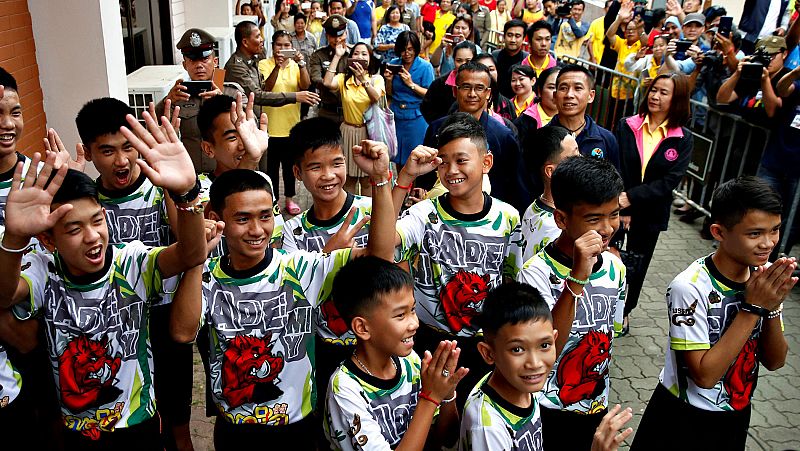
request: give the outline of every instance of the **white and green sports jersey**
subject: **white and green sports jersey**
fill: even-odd
[[[350,259],[351,249],[344,249],[328,254],[299,251],[289,254],[282,250],[268,248],[265,258],[255,267],[245,271],[235,271],[229,265],[227,256],[212,258],[206,262],[203,277],[203,322],[208,324],[210,351],[210,382],[214,402],[226,421],[236,424],[253,423],[276,426],[294,423],[309,415],[316,404],[316,390],[314,372],[313,308],[330,295],[333,280],[338,270]]]
[[[21,277],[29,284],[31,302],[21,311],[15,308],[15,314],[26,319],[39,314],[43,316],[48,348],[60,401],[63,420],[68,429],[92,435],[98,431],[106,431],[133,426],[151,418],[156,410],[153,388],[153,365],[148,322],[150,306],[148,300],[161,294],[162,280],[157,264],[157,257],[164,248],[150,248],[138,241],[108,247],[106,251],[106,267],[100,275],[74,276],[68,274],[59,254],[32,252],[26,261]]]
[[[199,203],[206,204],[206,209],[210,209],[208,203],[210,200],[210,189],[214,178],[213,174],[201,173],[198,177],[200,184]],[[271,245],[276,245],[282,237],[284,224],[284,220],[280,212],[280,208],[276,200],[273,203],[274,227],[270,242]],[[216,247],[211,253],[210,257],[216,257],[224,254],[226,248],[224,235]],[[264,173],[259,171],[255,171],[264,177],[267,181],[272,192],[274,192],[273,185],[269,177]]]
[[[625,267],[621,260],[609,252],[603,252],[598,258],[580,299],[576,299],[575,316],[568,340],[556,361],[542,392],[541,403],[543,407],[586,413],[595,413],[607,407],[610,384],[609,371],[614,331],[621,330],[625,295]],[[539,290],[551,309],[561,295],[566,277],[571,270],[572,259],[561,252],[554,243],[547,246],[526,263],[520,272],[518,280],[528,284]]]
[[[438,197],[420,202],[408,209],[397,223],[397,231],[401,238],[400,259],[409,261],[415,282],[415,297],[420,321],[430,327],[457,336],[474,336],[479,329],[472,324],[473,318],[479,314],[489,289],[502,283],[504,277],[515,278],[522,263],[522,238],[518,211],[510,205],[485,195],[483,212],[466,215],[454,211],[449,202],[449,193]]]
[[[119,244],[134,241],[139,241],[148,246],[167,246],[170,241],[169,223],[166,210],[165,199],[165,194],[162,188],[155,186],[144,174],[140,174],[139,178],[132,184],[124,190],[114,191],[104,189],[99,177],[96,182],[98,190],[100,205],[105,208],[109,237],[109,244]]]
[[[358,196],[348,193],[342,208],[335,216],[328,220],[319,220],[314,216],[313,207],[285,222],[282,248],[289,253],[299,250],[314,252],[321,252],[332,236],[340,230],[349,211],[354,205],[357,209],[354,216],[348,227],[355,225],[365,216],[371,215],[371,198]],[[355,337],[339,314],[330,298],[323,300],[319,307],[315,311],[315,323],[318,336],[328,343],[344,345],[355,345]],[[355,234],[354,239],[356,247],[366,248],[368,238],[369,222]]]
[[[487,383],[492,372],[481,379],[471,392],[465,403],[464,412],[461,423],[458,451],[543,451],[542,427],[539,404],[536,396],[531,395],[531,406],[527,408],[521,408],[505,400],[493,389]]]
[[[712,411],[725,411],[742,410],[748,406],[757,383],[759,364],[759,339],[763,320],[759,319],[748,340],[721,380],[717,382],[713,388],[707,389],[698,386],[690,376],[687,368],[677,354],[682,351],[708,350],[718,342],[738,313],[740,304],[745,300],[745,284],[734,282],[723,276],[715,266],[711,255],[697,260],[670,282],[666,295],[669,323],[669,347],[666,352],[665,365],[659,377],[661,384],[677,397],[697,408]]]
[[[542,202],[538,197],[529,207],[524,214],[522,220],[522,234],[525,240],[523,256],[523,261],[526,262],[561,234],[561,229],[556,225],[553,214],[553,209]]]
[[[24,163],[22,175],[23,180],[30,166],[31,160],[22,154],[17,152],[17,163],[15,163],[13,167],[4,173],[0,173],[0,226],[4,226],[5,222],[5,208],[8,195],[11,189],[13,175],[19,162],[23,162]],[[38,169],[40,170],[43,165],[41,162]]]
[[[409,356],[400,358],[393,356],[393,361],[398,369],[396,377],[391,380],[383,380],[366,374],[348,358],[331,376],[327,397],[324,428],[333,449],[348,451],[364,451],[393,449],[398,446],[408,428],[418,401],[418,395],[421,388],[421,362],[419,356],[413,351]]]
[[[9,359],[5,349],[0,343],[0,409],[10,405],[18,396],[22,386],[22,379],[15,367]]]

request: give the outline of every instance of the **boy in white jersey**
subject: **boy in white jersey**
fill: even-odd
[[[692,448],[697,449],[744,450],[749,426],[752,395],[757,383],[759,363],[772,372],[784,365],[788,349],[782,322],[782,302],[798,279],[791,274],[797,265],[794,258],[780,258],[768,267],[768,257],[779,241],[782,206],[780,196],[761,180],[754,177],[741,177],[722,184],[715,192],[711,205],[711,234],[720,244],[715,252],[694,262],[671,282],[666,294],[669,323],[669,343],[660,381],[647,406],[632,447],[639,450]],[[680,430],[678,425],[697,425],[689,437]]]
[[[549,376],[541,399],[545,449],[589,449],[593,435],[607,409],[610,389],[609,369],[614,329],[620,328],[625,285],[625,265],[607,250],[609,241],[619,227],[619,195],[623,189],[623,182],[615,168],[605,160],[573,156],[561,162],[553,174],[551,183],[555,206],[554,217],[562,232],[559,237],[527,262],[520,273],[518,280],[529,284],[541,292],[551,308],[555,327],[560,332],[556,342],[557,359],[554,369]]]
[[[523,263],[528,260],[560,235],[561,231],[556,224],[553,216],[554,206],[551,185],[551,177],[559,163],[566,158],[580,155],[577,142],[572,134],[562,127],[554,126],[540,128],[533,133],[530,140],[536,144],[535,148],[528,149],[525,156],[530,173],[540,173],[543,184],[543,192],[527,209],[522,218],[522,233],[525,240],[525,246],[523,256]]]
[[[549,306],[537,290],[528,285],[516,282],[509,282],[490,291],[478,322],[484,333],[483,341],[477,346],[487,364],[494,365],[494,369],[483,377],[473,389],[466,403],[462,420],[459,447],[459,451],[492,451],[496,450],[543,451],[542,421],[540,417],[539,396],[556,359],[556,339],[559,331],[554,330]],[[614,450],[632,432],[631,428],[618,432],[632,416],[631,408],[621,410],[619,404],[605,416],[595,433],[591,450]],[[566,449],[554,444],[549,448]]]
[[[0,262],[6,270],[0,274],[0,301],[6,305],[17,304],[31,316],[43,315],[54,378],[58,387],[64,426],[63,437],[65,449],[162,449],[153,390],[153,370],[148,323],[150,303],[162,294],[162,281],[202,262],[206,255],[203,218],[193,208],[199,188],[188,154],[169,123],[163,118],[164,134],[149,115],[145,114],[150,134],[129,114],[126,121],[141,139],[125,127],[120,131],[144,158],[136,164],[156,185],[169,192],[178,207],[177,222],[180,232],[177,243],[167,247],[150,248],[137,241],[111,246],[104,211],[98,201],[96,184],[84,174],[67,168],[54,169],[55,154],[48,152],[47,163],[37,177],[35,167],[40,155],[35,154],[24,183],[20,183],[23,164],[17,166],[8,200],[6,229],[0,252]],[[35,252],[26,257],[24,271],[20,272],[22,253],[34,235],[51,252]]]
[[[479,122],[467,113],[457,113],[450,116],[438,134],[438,150],[420,146],[415,149],[400,173],[393,193],[395,209],[398,213],[405,196],[415,177],[437,169],[438,176],[449,192],[434,199],[425,200],[409,208],[398,222],[396,243],[400,246],[401,258],[409,261],[415,281],[415,296],[418,314],[422,325],[417,333],[417,350],[432,349],[442,340],[456,340],[463,351],[460,362],[472,371],[460,384],[459,407],[463,403],[470,388],[487,368],[476,349],[478,328],[471,321],[480,311],[488,289],[501,283],[504,278],[514,280],[521,264],[522,244],[519,213],[511,206],[482,192],[482,178],[493,166],[493,156],[489,151],[484,131]]]
[[[326,399],[325,428],[332,448],[337,450],[356,451],[395,449],[410,450],[436,449],[455,443],[458,426],[458,413],[455,406],[455,387],[469,370],[457,366],[461,351],[454,341],[441,342],[432,354],[426,350],[422,359],[413,351],[414,337],[419,325],[416,314],[412,278],[407,272],[392,263],[373,257],[364,257],[348,263],[336,276],[333,286],[333,300],[357,338],[356,350],[342,363],[331,377]]]
[[[309,209],[286,222],[282,236],[282,248],[290,253],[299,250],[315,252],[330,251],[335,249],[366,246],[369,229],[367,223],[373,205],[369,197],[353,195],[342,189],[347,178],[346,159],[341,147],[341,133],[338,124],[326,118],[319,117],[301,121],[291,129],[289,139],[295,152],[293,169],[295,177],[301,181],[312,196],[313,202]],[[319,394],[326,393],[329,379],[340,363],[351,355],[354,349],[355,337],[352,333],[330,299],[323,299],[319,307],[315,309],[315,368]],[[317,410],[320,420],[324,409],[325,398],[319,395]]]
[[[219,412],[215,425],[215,446],[217,450],[242,449],[255,443],[287,443],[298,449],[310,449],[315,446],[317,435],[310,415],[315,409],[317,392],[313,371],[313,310],[322,299],[328,299],[333,278],[338,270],[353,256],[372,254],[388,260],[393,256],[392,232],[395,220],[391,202],[388,149],[383,143],[364,141],[353,149],[359,165],[375,182],[373,221],[367,248],[341,249],[328,254],[297,251],[291,254],[267,246],[273,229],[272,210],[273,200],[265,177],[253,171],[237,169],[226,172],[215,179],[210,192],[211,219],[224,221],[227,254],[206,261],[201,277],[187,275],[182,281],[181,293],[173,301],[173,326],[177,310],[182,328],[196,328],[202,324],[208,324],[210,364],[209,373],[214,402]]]

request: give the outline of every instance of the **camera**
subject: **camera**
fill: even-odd
[[[556,13],[560,18],[565,18],[570,17],[573,4],[572,0],[567,0],[567,1],[559,4],[556,9]]]
[[[764,67],[768,67],[772,60],[772,56],[763,45],[755,50],[751,57],[749,61],[752,63],[756,63],[760,64]]]
[[[723,56],[721,52],[714,50],[710,50],[703,53],[702,65],[707,66],[718,66],[722,65],[723,61]]]

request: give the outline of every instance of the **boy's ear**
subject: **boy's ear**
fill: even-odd
[[[51,254],[55,252],[55,246],[53,238],[52,233],[48,231],[39,234],[38,233],[36,237],[39,241]]]
[[[84,144],[80,144],[82,147],[84,151],[84,157],[86,161],[91,162],[92,160],[92,154],[90,148],[91,147]]]
[[[555,164],[548,163],[544,165],[543,170],[542,169],[545,178],[550,179],[552,178],[552,175],[556,168]]]
[[[214,153],[214,148],[213,144],[205,140],[201,140],[201,148],[204,154],[210,158],[214,158],[215,154]]]
[[[716,241],[720,242],[724,240],[724,232],[726,232],[725,227],[721,225],[713,222],[710,226],[710,232],[712,236]]]
[[[493,365],[495,362],[494,351],[491,345],[490,345],[484,341],[480,341],[477,345],[478,351],[485,362],[489,365]]]
[[[370,339],[371,335],[369,328],[368,321],[363,317],[358,316],[353,318],[351,322],[351,329],[358,340],[366,341]]]
[[[482,173],[484,174],[488,174],[490,169],[493,167],[493,157],[494,155],[490,152],[487,151],[483,158],[483,164]]]
[[[301,171],[298,165],[297,164],[293,164],[292,169],[294,177],[299,180],[302,180],[301,175]]]
[[[563,230],[567,230],[567,213],[560,209],[556,208],[553,214],[555,222],[559,229]]]
[[[214,211],[210,209],[208,209],[208,218],[215,221],[222,221],[222,217],[219,215]]]

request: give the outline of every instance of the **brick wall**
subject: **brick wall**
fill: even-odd
[[[42,139],[46,134],[46,118],[43,108],[43,96],[39,81],[39,75],[30,17],[26,0],[0,0],[0,65],[14,76],[17,81],[21,96],[25,125],[23,135],[18,148],[28,154],[42,149]]]

